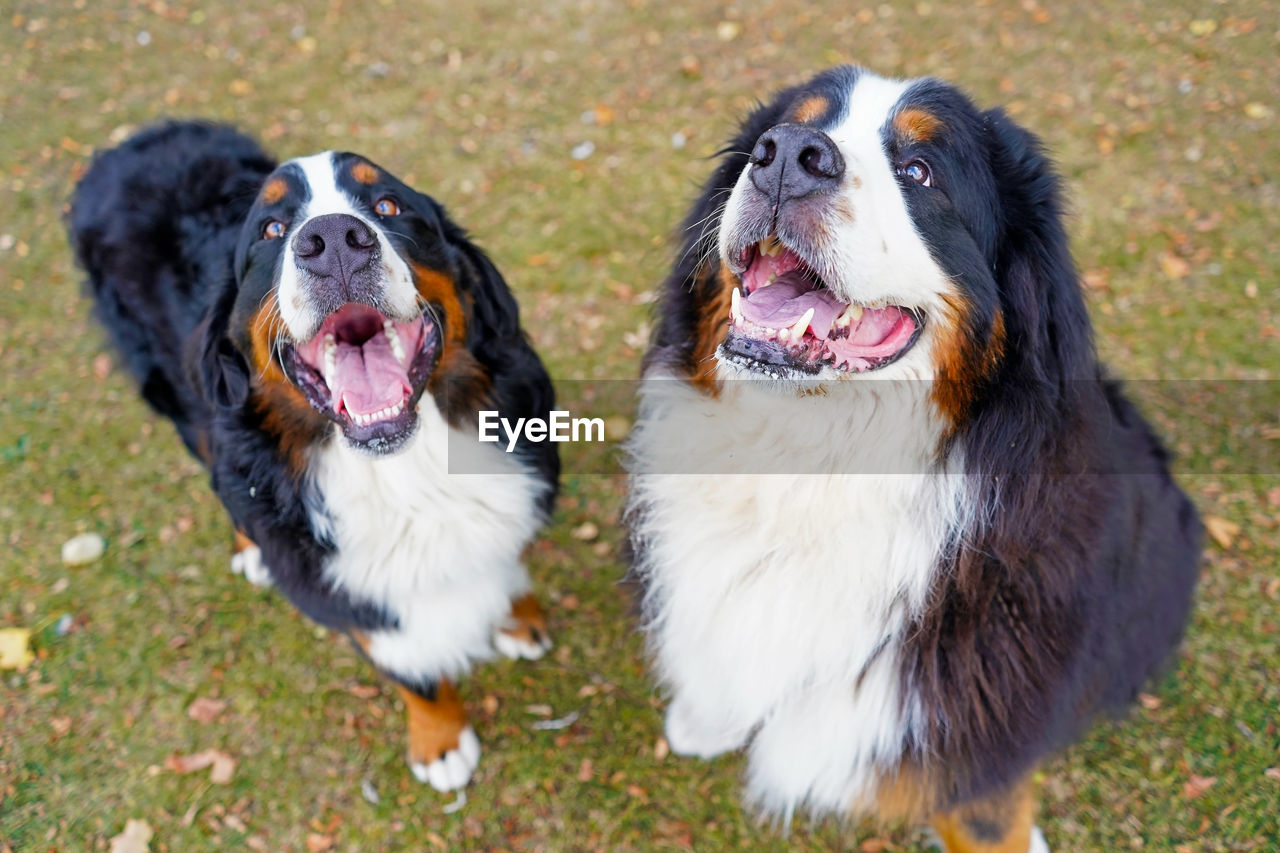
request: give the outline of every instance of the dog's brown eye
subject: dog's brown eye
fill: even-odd
[[[400,209],[397,203],[391,198],[383,198],[376,203],[374,209],[376,213],[382,216],[394,216],[400,214]]]
[[[908,163],[899,171],[907,177],[918,184],[925,186],[932,186],[932,178],[931,173],[927,164],[920,160],[913,160]]]
[[[263,239],[270,240],[278,239],[284,235],[286,231],[286,227],[284,223],[278,220],[270,220],[264,226],[262,234]]]

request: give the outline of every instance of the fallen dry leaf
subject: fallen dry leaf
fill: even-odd
[[[1159,709],[1161,705],[1161,701],[1158,697],[1145,693],[1139,693],[1138,696],[1139,703],[1147,710],[1155,710]]]
[[[184,757],[175,753],[167,758],[165,764],[167,769],[180,773],[194,772],[211,766],[210,781],[216,784],[227,784],[231,779],[234,772],[236,762],[231,756],[221,750],[208,749]]]
[[[153,836],[153,832],[146,820],[134,819],[128,819],[123,831],[110,840],[110,853],[148,853],[150,840]]]
[[[1204,521],[1205,527],[1211,538],[1224,550],[1230,548],[1241,529],[1239,525],[1227,519],[1216,516],[1207,516]]]
[[[306,846],[309,853],[322,853],[331,849],[333,845],[333,840],[331,836],[315,833],[308,833],[306,840]]]
[[[374,685],[365,685],[357,684],[348,688],[348,692],[357,698],[366,700],[374,698],[380,694],[380,688]]]
[[[590,541],[595,539],[599,533],[599,528],[593,523],[588,521],[576,527],[571,531],[571,535],[576,539],[583,541]]]
[[[198,697],[187,708],[188,717],[198,722],[205,723],[211,723],[226,709],[227,705],[226,701],[204,697]]]
[[[592,760],[588,758],[582,760],[577,775],[577,779],[582,782],[587,782],[591,780],[594,774],[594,769]]]
[[[1192,773],[1190,777],[1183,787],[1183,796],[1189,799],[1197,798],[1210,789],[1217,782],[1217,777],[1203,777]]]
[[[1264,771],[1264,775],[1268,778],[1280,782],[1280,767],[1271,767]]]
[[[878,838],[871,838],[862,842],[858,848],[861,853],[883,853],[889,849],[888,841]]]
[[[5,628],[0,630],[0,670],[9,669],[25,670],[35,658],[29,647],[31,630],[23,628]]]
[[[666,738],[660,736],[657,740],[654,747],[654,758],[659,761],[663,760],[669,755],[670,751],[669,743]]]

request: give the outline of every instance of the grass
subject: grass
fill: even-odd
[[[1280,46],[1274,3],[1104,0],[1068,11],[1031,0],[948,3],[549,1],[542,4],[336,1],[201,7],[186,0],[17,1],[0,21],[0,395],[0,627],[31,627],[38,659],[26,672],[0,671],[0,850],[103,850],[130,817],[152,825],[152,850],[617,849],[924,849],[913,829],[798,823],[786,838],[739,809],[739,759],[702,763],[654,756],[662,718],[619,581],[619,477],[570,471],[553,525],[531,555],[532,570],[554,611],[558,650],[538,665],[499,663],[479,670],[464,688],[487,753],[461,813],[443,814],[445,799],[412,781],[401,762],[403,727],[398,699],[338,639],[320,634],[274,594],[254,590],[225,570],[230,531],[199,467],[184,455],[170,426],[146,413],[119,370],[104,371],[102,335],[89,323],[60,222],[72,184],[93,149],[160,114],[209,116],[242,123],[284,157],[336,146],[362,151],[438,197],[494,256],[521,300],[527,327],[557,378],[631,379],[647,333],[650,296],[671,261],[670,234],[734,122],[757,98],[833,62],[858,61],[889,74],[934,74],[959,82],[985,104],[1003,103],[1052,146],[1072,195],[1075,246],[1106,357],[1125,378],[1275,380],[1280,349],[1275,142]],[[1195,617],[1179,665],[1126,720],[1106,724],[1044,768],[1042,822],[1055,850],[1280,850],[1280,760],[1280,484],[1196,439],[1197,411],[1173,408],[1159,417],[1174,446],[1206,457],[1184,481],[1204,513],[1241,526],[1228,544],[1209,544]],[[228,786],[163,769],[167,755],[222,748],[239,762]],[[63,567],[58,546],[85,529],[107,537],[107,555],[89,568]],[[223,698],[228,709],[211,724],[187,717],[195,697]],[[532,731],[531,721],[575,711],[581,719],[564,731]],[[600,528],[594,540],[571,535],[587,520]],[[595,151],[582,161],[569,152],[589,140]],[[376,805],[361,796],[365,780],[380,794]]]

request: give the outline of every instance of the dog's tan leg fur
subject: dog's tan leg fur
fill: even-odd
[[[943,843],[946,853],[1027,853],[1031,848],[1036,807],[1034,787],[1028,779],[1008,790],[981,800],[967,804],[952,811],[935,815],[930,822]]]
[[[441,681],[437,687],[434,700],[420,696],[402,685],[396,685],[406,706],[408,729],[408,755],[411,762],[423,765],[428,765],[444,756],[447,752],[458,749],[461,735],[467,724],[467,715],[455,686],[450,681]]]

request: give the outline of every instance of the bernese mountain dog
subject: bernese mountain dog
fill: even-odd
[[[949,853],[1043,851],[1030,781],[1039,761],[1080,734],[1098,713],[1123,709],[1181,641],[1198,571],[1201,526],[1192,504],[1170,477],[1165,449],[1098,362],[1081,287],[1067,247],[1059,183],[1039,141],[998,109],[981,111],[960,91],[936,79],[891,80],[855,67],[838,67],[781,93],[751,114],[728,146],[688,218],[679,262],[665,284],[630,449],[632,546],[655,669],[670,696],[664,726],[673,752],[704,757],[748,746],[747,797],[757,808],[787,822],[796,809],[930,822]]]
[[[252,140],[226,125],[171,121],[151,128],[96,157],[75,191],[69,219],[71,241],[94,299],[96,312],[151,407],[172,421],[187,448],[203,462],[236,530],[232,567],[256,582],[273,584],[313,621],[348,635],[367,659],[397,685],[408,711],[408,761],[414,776],[442,791],[463,788],[477,765],[480,748],[453,681],[495,650],[510,657],[538,658],[551,644],[521,553],[547,517],[557,488],[559,461],[554,444],[521,441],[510,454],[476,442],[477,410],[492,409],[508,417],[546,417],[553,404],[552,384],[520,326],[516,302],[495,266],[436,202],[360,155],[330,151],[277,164]]]

